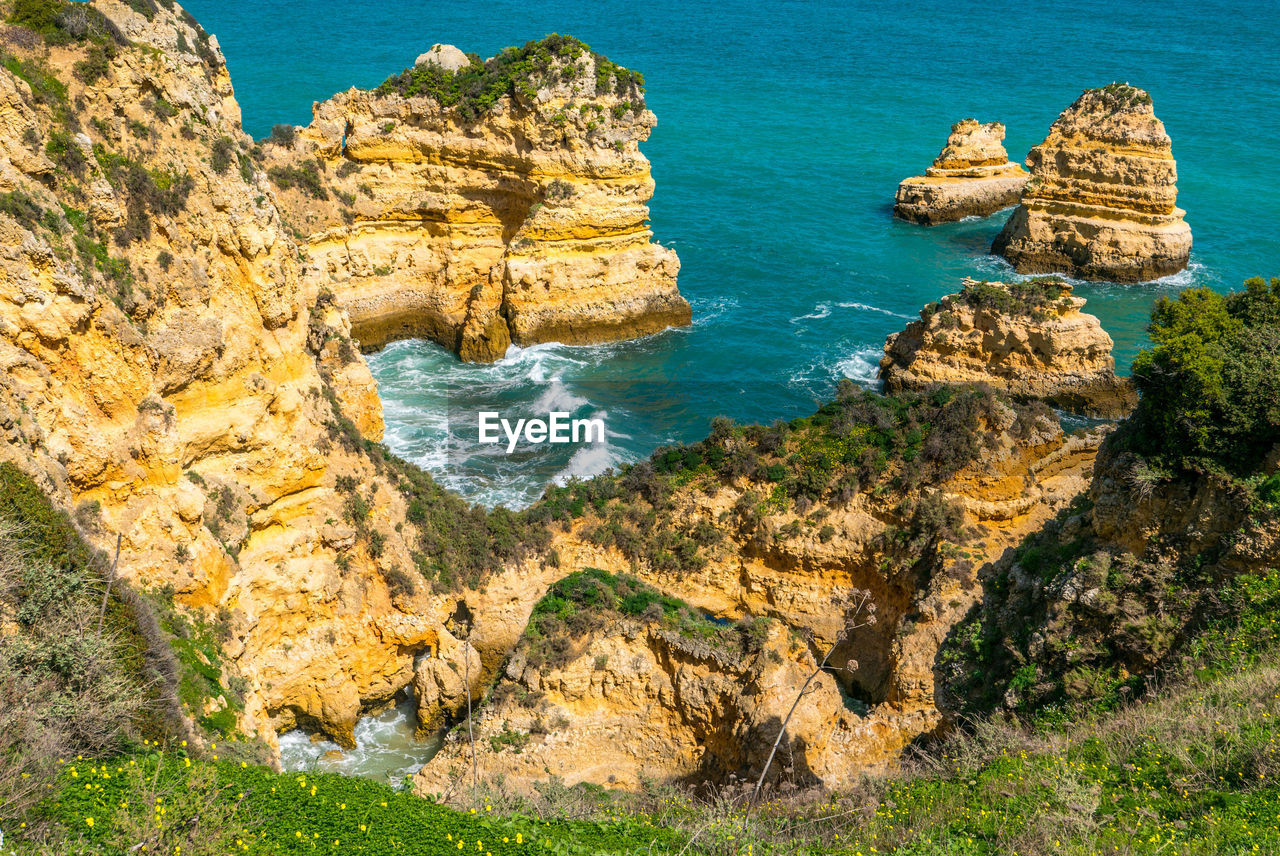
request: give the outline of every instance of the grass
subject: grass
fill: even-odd
[[[263,767],[228,761],[191,761],[180,749],[125,757],[99,763],[78,761],[65,765],[56,797],[48,804],[49,818],[59,823],[84,853],[132,853],[128,846],[142,841],[147,853],[317,854],[495,854],[594,854],[647,852],[653,842],[662,845],[675,839],[670,832],[630,822],[575,822],[519,816],[498,817],[481,805],[469,813],[450,809],[372,781],[333,774],[277,774]]]

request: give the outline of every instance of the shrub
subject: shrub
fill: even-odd
[[[274,143],[278,145],[291,148],[294,144],[296,139],[296,130],[295,126],[288,124],[277,124],[273,126],[269,139]]]
[[[91,41],[100,44],[110,42],[121,46],[128,43],[115,25],[99,11],[87,3],[73,2],[69,0],[15,0],[8,21],[34,31],[51,44],[60,45],[83,41]]]
[[[111,63],[116,54],[116,48],[113,42],[107,42],[103,44],[94,44],[88,48],[85,59],[76,63],[73,70],[76,76],[87,85],[92,85],[109,74]]]
[[[448,108],[455,108],[466,121],[474,121],[491,109],[505,96],[521,96],[532,99],[540,89],[576,77],[576,61],[589,54],[595,62],[597,91],[601,93],[608,91],[637,98],[642,105],[643,77],[611,62],[574,37],[553,34],[540,41],[530,41],[520,48],[508,47],[489,60],[484,62],[476,55],[469,55],[471,64],[452,73],[433,63],[425,63],[390,77],[379,86],[377,92],[384,94],[395,93],[405,97],[425,96]]]
[[[591,633],[596,633],[621,618],[626,617],[676,632],[685,637],[706,641],[728,652],[757,651],[767,631],[757,620],[745,619],[734,626],[720,626],[681,600],[664,594],[630,575],[609,573],[595,568],[588,568],[570,574],[555,583],[535,606],[520,645],[529,662],[553,668],[565,666]]]
[[[106,560],[82,540],[68,516],[55,509],[32,480],[9,463],[0,464],[0,611],[7,625],[0,635],[0,770],[0,798],[8,821],[22,817],[43,794],[56,770],[56,760],[80,753],[112,753],[129,747],[139,736],[157,737],[169,732],[164,693],[169,689],[163,665],[154,658],[156,638],[143,630],[150,618],[144,604],[122,583],[116,583],[102,613]]]
[[[1161,297],[1153,310],[1149,329],[1154,345],[1137,356],[1133,368],[1134,382],[1142,394],[1138,407],[1118,442],[1127,442],[1130,448],[1174,469],[1211,469],[1243,476],[1254,472],[1280,438],[1280,280],[1249,279],[1243,292],[1224,297],[1206,288],[1188,289],[1172,299]]]
[[[0,194],[0,213],[6,214],[12,217],[25,227],[29,229],[33,229],[43,222],[45,213],[41,207],[30,197],[19,189],[10,192]]]
[[[210,164],[214,171],[219,174],[226,174],[234,161],[234,156],[236,152],[234,143],[229,137],[219,137],[212,145],[211,159]]]
[[[309,196],[319,200],[327,200],[328,194],[321,179],[318,162],[313,160],[305,162],[299,166],[272,166],[267,170],[268,177],[281,189],[286,190],[296,187]]]
[[[50,131],[49,139],[46,144],[46,152],[53,161],[69,173],[77,177],[83,177],[88,163],[84,153],[80,146],[69,133],[59,130]]]
[[[1060,300],[1069,291],[1069,287],[1061,280],[1049,277],[1009,283],[992,283],[983,281],[965,285],[960,294],[960,299],[971,307],[1012,315],[1028,315],[1040,318],[1049,306]]]
[[[194,181],[188,174],[159,169],[150,169],[140,162],[127,156],[110,152],[102,144],[95,144],[94,154],[112,186],[125,192],[126,223],[114,234],[115,241],[122,246],[150,237],[152,215],[174,216],[184,209],[189,195],[194,188]]]

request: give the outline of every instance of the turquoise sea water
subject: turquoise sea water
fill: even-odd
[[[644,146],[657,183],[651,218],[658,241],[676,249],[683,263],[679,286],[693,306],[695,326],[635,342],[584,349],[550,345],[515,351],[495,366],[466,366],[434,345],[402,341],[370,357],[381,387],[391,449],[431,468],[446,483],[483,502],[528,503],[551,480],[642,457],[664,442],[699,439],[717,413],[752,421],[804,415],[829,394],[842,374],[869,383],[885,337],[968,274],[990,279],[1009,275],[1004,263],[985,255],[1005,216],[928,229],[894,221],[890,213],[896,183],[929,165],[954,121],[967,116],[1007,123],[1009,154],[1019,160],[1082,89],[1119,80],[1147,88],[1174,142],[1181,199],[1195,242],[1190,270],[1155,285],[1081,284],[1078,289],[1115,339],[1122,370],[1142,344],[1146,315],[1155,296],[1195,283],[1230,289],[1251,275],[1280,275],[1280,20],[1273,2],[989,2],[977,3],[693,2],[400,0],[394,3],[336,3],[325,0],[189,0],[188,7],[224,46],[249,133],[263,137],[274,122],[308,123],[311,103],[353,85],[372,87],[437,41],[485,54],[553,32],[574,34],[622,65],[642,70],[659,127]],[[474,411],[487,408],[527,417],[554,407],[605,416],[613,436],[605,446],[506,455],[474,445]]]

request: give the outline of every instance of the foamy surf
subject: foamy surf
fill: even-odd
[[[300,729],[280,735],[281,765],[286,772],[324,771],[364,777],[394,785],[417,772],[440,749],[441,739],[436,737],[418,741],[413,698],[407,698],[385,711],[361,718],[354,729],[356,749],[346,750],[326,739],[316,739]]]
[[[868,388],[877,388],[880,382],[878,378],[879,362],[884,352],[879,348],[865,348],[855,352],[835,365],[840,375]]]
[[[885,309],[872,305],[859,302],[842,302],[837,305],[841,308],[850,308],[862,311],[878,313],[897,318],[909,320],[914,320],[914,316],[908,315]]]
[[[1193,257],[1182,271],[1152,280],[1133,283],[1122,283],[1111,281],[1082,279],[1060,272],[1033,274],[1021,274],[1003,257],[991,254],[974,259],[974,265],[988,280],[1007,282],[1024,282],[1049,276],[1057,277],[1077,288],[1091,288],[1095,290],[1104,290],[1110,288],[1130,290],[1136,288],[1149,289],[1153,286],[1171,289],[1180,289],[1220,282],[1221,278]]]

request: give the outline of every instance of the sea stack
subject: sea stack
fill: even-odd
[[[1086,300],[1072,296],[1072,286],[1054,277],[1014,283],[980,282],[966,277],[960,291],[924,308],[919,319],[887,339],[879,373],[888,392],[917,391],[939,384],[984,384],[1022,399],[1038,399],[1070,411],[1106,418],[1125,416],[1136,404],[1137,396],[1128,380],[1114,375],[1113,342],[1095,316],[1080,312]]]
[[[411,67],[372,90],[351,89],[314,105],[312,124],[264,145],[268,175],[276,182],[278,203],[308,253],[304,277],[333,294],[364,348],[376,348],[400,338],[426,338],[442,344],[467,361],[493,362],[511,346],[552,342],[586,344],[637,337],[690,323],[692,311],[677,289],[679,262],[675,252],[652,241],[647,204],[655,189],[648,162],[639,149],[657,120],[645,106],[641,75],[615,65],[574,38],[553,36],[483,61],[450,45],[434,45]]]
[[[1103,88],[1087,90],[1054,122],[1046,139],[1027,155],[1032,177],[1023,191],[1021,203],[993,244],[992,252],[1006,257],[1021,274],[1057,272],[1085,279],[1136,282],[1152,280],[1185,269],[1193,240],[1182,210],[1176,207],[1176,167],[1168,134],[1155,115],[1149,93],[1127,84],[1112,84]]]
[[[1005,127],[1002,123],[980,123],[975,119],[969,118],[953,125],[946,145],[924,175],[907,178],[900,183],[893,214],[902,219],[925,225],[956,221],[969,216],[986,216],[1018,203],[1029,174],[1020,166],[1009,161],[1004,145]]]

